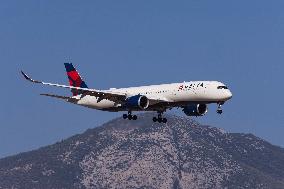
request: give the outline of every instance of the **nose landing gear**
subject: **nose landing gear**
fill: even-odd
[[[223,110],[221,109],[217,109],[217,113],[220,114],[224,113],[223,112]]]
[[[224,103],[218,103],[218,107],[216,112],[221,115],[223,113],[222,106]]]

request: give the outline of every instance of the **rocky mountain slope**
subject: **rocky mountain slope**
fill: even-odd
[[[82,134],[74,136],[58,143],[29,152],[6,158],[0,160],[0,188],[29,188],[112,188],[181,188],[185,189],[206,188],[262,188],[277,189],[284,188],[284,150],[250,134],[227,133],[220,129],[207,126],[203,126],[188,118],[168,115],[169,120],[167,124],[151,123],[152,114],[142,114],[137,121],[127,121],[120,118],[111,121],[99,127],[88,130]]]

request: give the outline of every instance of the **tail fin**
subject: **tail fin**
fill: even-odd
[[[86,84],[81,77],[77,71],[72,64],[73,63],[64,63],[66,70],[69,81],[70,86],[84,88],[88,88]],[[75,96],[83,93],[82,91],[73,89],[70,91],[74,94],[72,95]]]

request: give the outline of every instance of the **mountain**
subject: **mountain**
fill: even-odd
[[[29,152],[5,158],[0,160],[0,188],[25,188],[29,189],[36,188],[125,188],[171,188],[175,189],[216,188],[256,188],[279,189],[284,188],[284,149],[273,145],[251,134],[227,133],[220,129],[202,125],[188,118],[171,115],[167,115],[169,123],[165,124],[152,123],[152,114],[147,113],[139,115],[138,121],[127,121],[120,118],[111,121],[99,127],[88,130],[82,134],[74,136],[58,143]]]

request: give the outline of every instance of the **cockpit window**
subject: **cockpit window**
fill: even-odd
[[[218,86],[217,89],[228,89],[228,87],[226,86]]]

